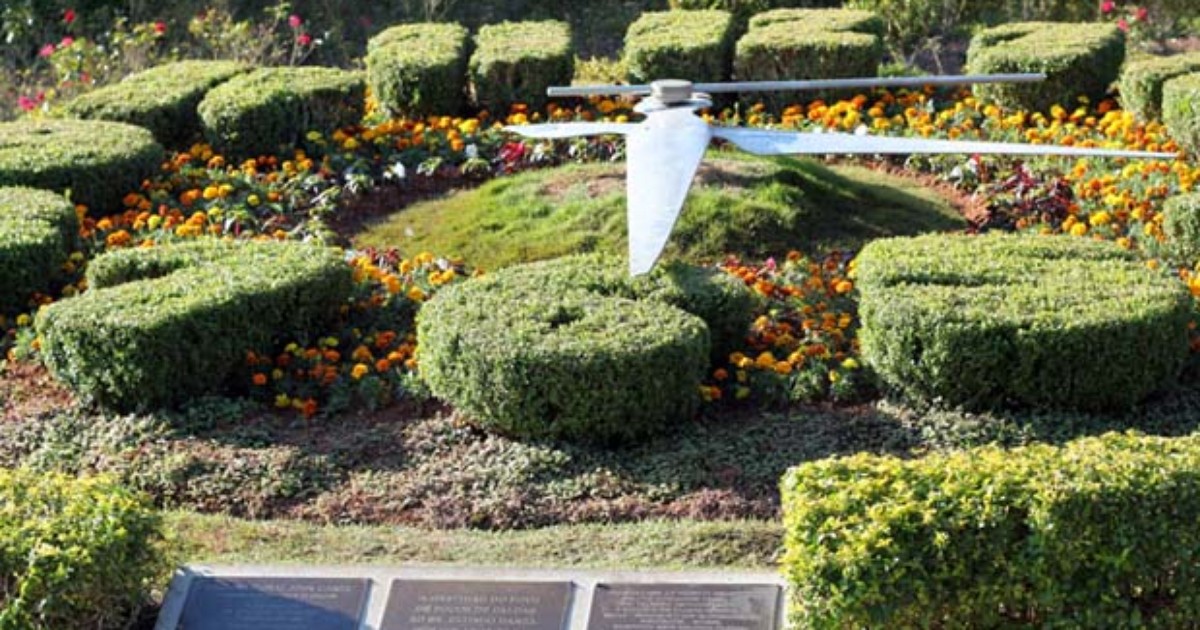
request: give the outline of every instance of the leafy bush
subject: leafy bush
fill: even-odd
[[[525,437],[547,437],[606,442],[627,441],[689,418],[699,405],[699,384],[709,360],[709,329],[701,318],[664,303],[674,301],[711,308],[722,301],[725,288],[703,288],[686,295],[702,276],[676,272],[631,284],[618,263],[594,256],[576,256],[516,266],[442,290],[419,312],[417,325],[422,375],[436,394],[487,427]],[[680,282],[680,275],[691,275],[688,281]]]
[[[11,187],[0,187],[0,313],[22,308],[34,292],[47,290],[52,279],[61,273],[62,268],[78,239],[78,221],[73,205],[66,199],[52,192],[27,188]]]
[[[285,153],[302,140],[308,131],[315,130],[324,132],[357,123],[362,118],[365,84],[362,74],[333,68],[310,67],[261,68],[233,78],[210,91],[201,102],[198,109],[207,140],[221,153],[241,157]]]
[[[1181,75],[1200,71],[1200,51],[1166,57],[1154,57],[1128,62],[1122,70],[1119,82],[1119,88],[1123,109],[1134,112],[1142,121],[1160,120],[1162,116],[1162,95],[1163,85],[1167,80]]]
[[[749,31],[737,43],[734,61],[734,77],[740,81],[764,81],[876,76],[883,52],[882,42],[883,22],[871,12],[843,9],[782,9],[756,15],[751,19]],[[796,100],[796,92],[750,94],[752,99],[760,99],[776,109]]]
[[[644,83],[655,80],[672,78],[701,82],[718,82],[727,80],[730,74],[734,41],[736,33],[732,15],[728,12],[715,10],[688,11],[646,12],[628,28],[625,40],[624,55],[632,83]]]
[[[744,26],[752,16],[776,9],[787,8],[833,8],[838,7],[842,4],[840,0],[669,0],[669,5],[672,9],[693,10],[721,10],[731,13],[739,24]]]
[[[1181,147],[1194,154],[1200,154],[1200,72],[1179,76],[1169,80],[1163,85],[1162,114],[1163,120],[1168,132]]]
[[[1195,524],[1200,517],[1200,438],[1193,436],[1172,439],[1111,434],[1054,447],[1043,445],[1007,450],[991,447],[907,461],[865,454],[806,463],[790,470],[781,482],[786,551],[782,563],[791,587],[790,618],[797,628],[885,627],[1075,627],[1079,628],[1188,627],[1200,614],[1200,580],[1195,555],[1200,536]]]
[[[1144,266],[1130,254],[1111,244],[1073,238],[1008,235],[977,237],[933,235],[873,241],[864,248],[857,261],[863,356],[892,388],[911,400],[977,409],[1012,405],[1086,410],[1128,408],[1177,378],[1188,352],[1186,327],[1192,304],[1185,286]]]
[[[1163,205],[1163,233],[1166,239],[1163,245],[1164,254],[1173,261],[1189,266],[1196,264],[1200,259],[1200,192],[1170,197]]]
[[[61,628],[128,628],[128,617],[142,604],[150,585],[163,567],[154,543],[162,536],[160,518],[129,491],[104,478],[77,479],[54,473],[0,469],[0,560],[0,627],[45,630]]]
[[[116,410],[144,410],[173,405],[220,388],[236,372],[246,352],[268,350],[277,334],[303,335],[317,332],[332,319],[350,294],[351,272],[336,251],[298,243],[199,241],[162,248],[119,250],[94,259],[88,269],[89,290],[81,296],[56,303],[40,311],[35,323],[41,336],[44,361],[54,374],[84,397]]]
[[[968,52],[967,64],[971,73],[1007,73],[1040,72],[1047,74],[1046,81],[1030,83],[981,84],[974,88],[978,96],[1018,109],[1046,111],[1054,104],[1073,104],[1077,96],[1084,95],[1097,101],[1104,97],[1110,84],[1116,80],[1125,56],[1125,37],[1115,25],[1094,23],[1023,22],[993,27],[980,32],[973,37]]]
[[[368,42],[368,53],[365,60],[368,86],[382,108],[390,114],[445,115],[461,112],[465,104],[466,73],[468,37],[466,29],[457,24],[422,23],[396,26],[382,32]]]
[[[231,61],[207,61],[192,60],[165,64],[127,77],[122,81],[82,95],[66,104],[64,113],[73,117],[123,122],[148,128],[162,145],[182,148],[201,134],[201,123],[196,110],[202,98],[213,87],[239,74],[250,71],[249,65]]]
[[[157,172],[164,157],[163,149],[145,129],[125,124],[109,122],[65,120],[41,120],[0,123],[0,186],[26,186],[66,193],[71,199],[103,214],[120,210],[123,195],[138,188],[143,180]]]
[[[478,107],[500,114],[506,113],[511,104],[522,103],[537,111],[547,103],[546,88],[556,85],[569,85],[573,76],[574,55],[572,50],[570,29],[567,23],[556,21],[537,22],[507,22],[481,27],[475,40],[475,50],[469,61],[470,90],[473,103]]]

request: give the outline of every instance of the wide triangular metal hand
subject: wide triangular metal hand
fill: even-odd
[[[569,137],[592,135],[619,134],[624,135],[640,125],[635,123],[581,122],[571,122],[569,123],[550,123],[520,126],[508,126],[503,129],[507,131],[519,134],[527,137],[545,139],[557,139]]]

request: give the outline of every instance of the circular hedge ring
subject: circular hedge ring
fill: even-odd
[[[114,122],[71,120],[45,120],[0,123],[0,186],[26,186],[64,193],[69,191],[72,200],[102,214],[120,211],[122,196],[140,189],[141,182],[156,172],[164,158],[164,151],[149,131],[135,126]]]
[[[0,313],[24,307],[28,298],[35,292],[47,289],[51,279],[58,275],[67,260],[78,233],[78,222],[73,205],[64,197],[48,191],[17,187],[0,187]]]
[[[874,241],[864,248],[856,262],[860,297],[862,355],[888,384],[910,400],[976,409],[1010,406],[1089,410],[1130,407],[1177,378],[1188,353],[1187,324],[1191,310],[1191,298],[1182,283],[1148,269],[1131,254],[1110,244],[1068,237],[1007,235],[975,237],[934,235]]]

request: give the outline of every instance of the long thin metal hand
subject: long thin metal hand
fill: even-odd
[[[633,123],[580,122],[572,122],[568,123],[552,123],[525,125],[511,125],[503,128],[507,131],[519,134],[527,137],[545,139],[554,139],[579,136],[594,135],[627,134],[640,125]]]
[[[695,91],[711,94],[716,93],[768,91],[818,90],[835,89],[864,89],[884,87],[897,87],[920,88],[928,85],[939,86],[994,83],[1010,83],[1033,82],[1044,80],[1047,75],[1039,73],[1018,73],[1013,74],[924,76],[916,77],[874,77],[783,81],[761,81],[714,83],[697,83],[692,86]],[[553,97],[603,95],[650,95],[653,87],[648,85],[596,85],[549,87],[546,95]]]

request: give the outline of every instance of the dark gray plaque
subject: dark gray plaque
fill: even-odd
[[[566,619],[570,595],[570,582],[448,581],[395,579],[392,584],[380,630],[562,630]]]
[[[596,585],[587,628],[594,630],[776,630],[781,587],[768,584],[674,584],[652,583],[601,583]]]
[[[357,630],[366,600],[369,580],[364,578],[243,577],[204,577],[193,578],[177,630]]]

